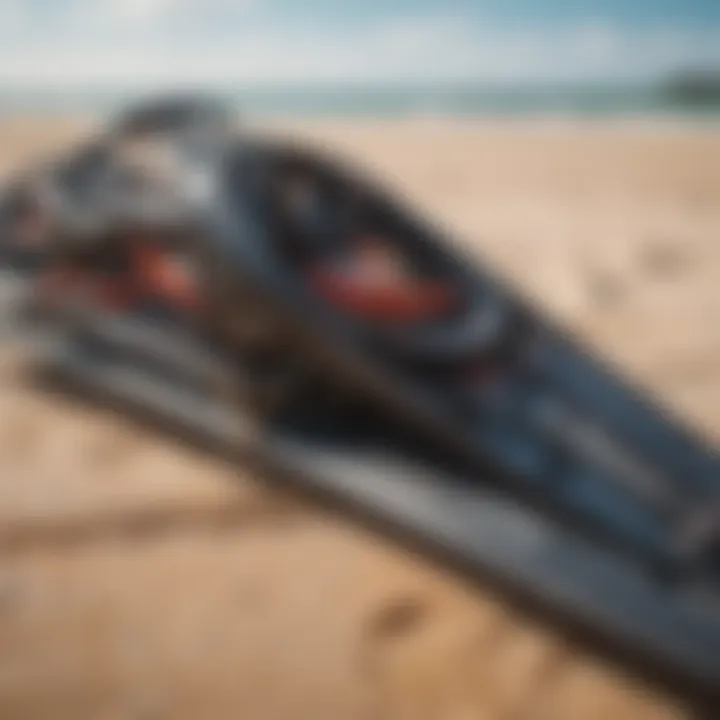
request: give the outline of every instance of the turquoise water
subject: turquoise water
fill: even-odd
[[[397,118],[422,116],[473,117],[532,117],[536,116],[587,117],[672,117],[720,120],[720,96],[698,103],[681,102],[660,86],[619,87],[601,86],[573,87],[492,87],[466,85],[435,86],[261,87],[224,89],[218,93],[248,115],[354,118],[358,117]],[[54,113],[103,112],[119,107],[142,94],[128,90],[59,90],[33,91],[0,89],[0,113],[7,115],[31,112]]]
[[[602,116],[669,116],[720,117],[720,97],[715,102],[693,107],[679,103],[658,88],[589,88],[498,87],[444,86],[440,87],[415,87],[293,90],[289,91],[256,90],[237,96],[248,111],[270,114],[362,116],[381,117],[443,116],[458,117],[510,117],[543,116],[593,117]]]

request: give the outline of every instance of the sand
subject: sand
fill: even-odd
[[[472,586],[380,536],[320,508],[308,506],[168,439],[145,435],[130,422],[22,387],[11,362],[4,362],[0,382],[0,718],[313,718],[473,719],[636,720],[686,717],[683,707],[496,597],[491,589]],[[530,296],[710,438],[720,439],[720,243],[720,130],[665,124],[555,124],[416,121],[400,123],[298,123],[275,127],[353,158],[491,263]],[[0,123],[0,173],[75,139],[76,125],[37,121]]]

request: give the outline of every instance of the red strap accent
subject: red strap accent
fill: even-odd
[[[349,277],[325,268],[316,268],[310,272],[312,285],[324,298],[333,304],[365,317],[403,322],[419,321],[441,316],[451,310],[454,300],[453,288],[447,284],[433,282],[392,284],[366,282],[359,278]]]
[[[148,244],[137,244],[133,252],[133,261],[140,285],[147,293],[168,300],[174,304],[187,308],[195,308],[199,303],[198,291],[193,278],[173,260],[172,255],[161,248]]]

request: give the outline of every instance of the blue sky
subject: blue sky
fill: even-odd
[[[684,66],[720,66],[720,0],[415,0],[134,0],[0,0],[0,83],[21,85],[154,84],[386,81],[544,81],[627,80],[657,76]]]

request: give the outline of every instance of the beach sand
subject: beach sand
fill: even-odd
[[[384,538],[319,508],[310,507],[191,450],[143,433],[130,422],[22,387],[7,360],[0,379],[0,718],[168,718],[457,719],[638,720],[687,717],[683,707],[496,597],[491,589],[472,586]],[[667,124],[425,122],[297,123],[273,127],[354,159],[492,264],[531,297],[715,442],[720,434],[720,130]],[[80,132],[74,124],[37,120],[0,123],[0,173],[71,142]]]

